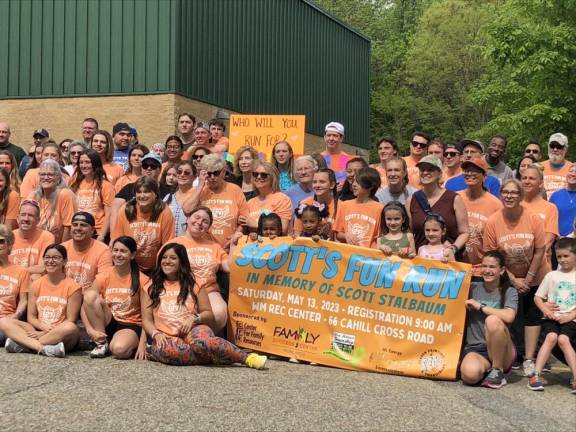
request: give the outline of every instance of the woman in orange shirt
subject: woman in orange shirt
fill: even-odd
[[[145,359],[145,345],[146,339],[142,329],[140,298],[141,288],[145,286],[148,281],[147,277],[139,271],[138,265],[135,260],[137,245],[134,239],[123,235],[112,242],[112,248],[113,268],[97,276],[92,287],[84,293],[84,300],[82,308],[82,318],[88,334],[97,345],[90,353],[90,358],[102,358],[110,354],[118,359]]]
[[[132,146],[128,154],[128,167],[125,174],[116,181],[115,188],[116,194],[127,184],[136,182],[143,175],[142,168],[142,160],[145,155],[149,153],[149,150],[145,145],[137,144]]]
[[[42,162],[39,169],[40,187],[28,197],[40,204],[40,221],[39,226],[53,234],[57,243],[70,239],[70,230],[72,217],[76,210],[76,199],[74,193],[68,189],[62,175],[60,165],[54,160],[49,159]]]
[[[114,186],[108,181],[99,156],[93,149],[85,149],[79,157],[77,173],[76,177],[70,188],[76,195],[77,201],[77,211],[85,211],[93,215],[95,220],[96,226],[97,240],[104,242],[108,235],[110,222],[110,209],[114,196]]]
[[[27,294],[29,289],[30,279],[30,275],[26,269],[18,265],[11,264],[9,260],[10,253],[15,241],[14,235],[10,227],[4,224],[0,224],[0,318],[8,318],[21,319],[24,317],[27,305]],[[2,331],[0,331],[0,346],[4,346],[6,338]]]
[[[0,223],[4,223],[8,225],[13,229],[17,229],[17,223],[16,218],[18,214],[20,199],[18,193],[11,188],[10,177],[9,173],[4,168],[0,168]]]
[[[258,225],[258,221],[261,214],[265,212],[270,213],[275,213],[282,219],[283,236],[287,233],[288,226],[292,216],[292,206],[290,198],[279,190],[279,176],[278,171],[274,166],[267,162],[258,160],[253,164],[252,181],[256,191],[256,196],[248,201],[247,205],[248,211],[248,216],[240,216],[239,223],[248,227],[250,232],[256,232]]]
[[[54,244],[47,247],[43,257],[46,275],[33,282],[28,296],[27,317],[27,323],[14,318],[0,320],[0,329],[7,337],[5,347],[7,352],[16,353],[35,352],[39,354],[51,357],[64,357],[66,353],[76,347],[79,337],[79,330],[75,323],[78,317],[82,301],[81,286],[66,276],[65,269],[67,257],[66,249],[62,245]]]
[[[42,161],[51,160],[58,162],[62,176],[67,183],[69,180],[69,176],[62,166],[62,155],[60,147],[55,142],[49,141],[42,146],[41,157]],[[25,175],[20,188],[20,195],[22,198],[26,198],[40,185],[39,167],[37,168],[29,168]]]
[[[200,290],[196,295],[193,289],[195,281],[192,275],[186,249],[181,244],[169,243],[163,247],[158,256],[157,265],[147,289],[142,291],[142,321],[150,346],[147,350],[147,359],[171,365],[221,364],[240,363],[255,369],[265,369],[267,357],[256,354],[248,354],[224,339],[216,337],[210,327],[214,320],[210,302],[206,290]]]
[[[148,275],[154,268],[157,254],[163,244],[167,243],[174,235],[174,218],[170,210],[160,198],[158,184],[152,177],[144,176],[137,180],[135,186],[136,196],[122,206],[119,210],[116,224],[113,228],[111,237],[129,236],[136,240],[138,247],[136,258],[141,271]]]
[[[6,150],[0,150],[0,168],[4,168],[10,177],[10,186],[13,191],[20,193],[20,188],[21,180],[18,173],[18,165],[16,160],[13,154]]]
[[[93,136],[90,145],[98,154],[102,162],[102,165],[109,181],[114,185],[116,184],[117,180],[124,175],[124,171],[123,167],[113,162],[114,145],[111,135],[106,130],[97,130]]]

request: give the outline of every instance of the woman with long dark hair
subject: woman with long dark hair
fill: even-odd
[[[215,336],[210,327],[214,319],[208,295],[204,289],[195,294],[193,289],[195,281],[192,275],[186,249],[180,244],[170,243],[163,246],[158,256],[157,264],[147,289],[142,292],[142,309],[143,327],[147,335],[150,346],[147,351],[148,359],[171,365],[225,364],[240,363],[255,369],[265,369],[267,357],[254,354],[247,354],[226,340]]]
[[[95,220],[95,226],[98,240],[104,242],[109,232],[111,206],[114,199],[114,188],[108,180],[100,158],[96,151],[92,149],[85,149],[80,156],[76,173],[76,177],[70,188],[77,196],[77,211],[85,211],[93,215]]]
[[[91,138],[90,147],[96,151],[101,159],[103,167],[109,181],[115,186],[116,181],[124,175],[124,170],[122,166],[113,162],[114,149],[114,145],[112,137],[109,132],[102,130],[97,130]]]
[[[472,282],[469,300],[465,300],[465,306],[469,312],[466,336],[466,343],[460,368],[461,377],[463,382],[470,385],[481,383],[482,387],[499,388],[507,383],[504,374],[508,372],[516,358],[516,351],[510,335],[509,327],[515,319],[518,305],[518,294],[510,282],[506,268],[504,255],[497,251],[488,251],[482,259],[482,282]]]
[[[10,185],[11,189],[19,194],[20,188],[21,180],[18,173],[18,167],[16,159],[12,153],[6,150],[0,150],[0,168],[4,168],[9,175],[10,179]]]
[[[144,359],[146,338],[142,331],[142,324],[140,300],[141,290],[149,280],[139,269],[135,259],[137,250],[137,243],[132,237],[122,236],[114,239],[111,245],[112,251],[113,267],[109,270],[96,276],[93,286],[84,293],[84,302],[82,308],[82,319],[86,327],[87,333],[97,345],[90,353],[90,358],[101,358],[110,354],[117,359],[127,359],[131,358]]]
[[[158,183],[152,177],[144,176],[137,180],[135,186],[136,196],[124,204],[119,210],[116,224],[113,229],[111,237],[116,238],[124,235],[132,237],[136,240],[138,247],[136,258],[141,271],[149,274],[154,268],[156,261],[156,256],[162,245],[174,236],[174,218],[169,208],[160,198]]]
[[[17,228],[17,224],[16,220],[19,208],[20,198],[17,192],[11,189],[10,175],[4,168],[0,168],[0,222],[8,225],[13,229]]]
[[[128,156],[128,167],[124,175],[118,179],[115,185],[115,191],[118,192],[127,184],[136,182],[143,175],[142,164],[142,160],[145,155],[149,153],[149,149],[145,146],[141,144],[136,144],[129,149]]]

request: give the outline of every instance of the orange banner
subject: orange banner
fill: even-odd
[[[254,114],[248,115],[232,114],[230,120],[229,151],[232,155],[242,146],[249,145],[255,148],[264,156],[266,160],[270,160],[270,157],[273,146],[280,141],[287,141],[291,146],[295,155],[302,155],[304,152],[305,128],[305,115],[264,115]]]
[[[471,273],[471,265],[460,263],[445,263],[421,258],[410,260],[383,256],[380,251],[327,241],[314,242],[310,239],[283,237],[261,243],[240,243],[234,253],[231,271],[229,306],[230,337],[238,346],[273,354],[343,368],[438,379],[455,379],[462,342],[466,315],[464,302],[468,297]]]

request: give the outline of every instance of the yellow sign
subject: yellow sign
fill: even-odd
[[[264,156],[266,160],[270,160],[270,157],[273,146],[280,141],[287,141],[291,146],[295,155],[302,155],[304,152],[305,128],[305,115],[262,115],[256,114],[248,115],[232,114],[230,120],[229,151],[232,155],[241,147],[245,145],[249,145],[255,148]]]
[[[234,343],[245,348],[337,367],[435,379],[455,379],[462,344],[466,313],[464,303],[468,296],[471,273],[470,264],[446,263],[420,258],[409,260],[383,256],[381,251],[325,241],[314,242],[310,239],[283,237],[261,243],[240,244],[234,253],[231,273],[229,306],[230,334]]]

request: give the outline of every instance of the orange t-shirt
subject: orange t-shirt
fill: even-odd
[[[470,201],[465,191],[461,191],[459,194],[463,201],[467,211],[469,228],[469,237],[465,248],[464,259],[472,265],[472,274],[475,276],[481,276],[481,262],[484,254],[483,245],[483,236],[486,223],[489,217],[496,212],[502,209],[502,205],[501,201],[491,194],[486,192],[480,198],[473,201]]]
[[[17,308],[20,296],[24,295],[29,291],[30,277],[28,271],[21,266],[9,264],[9,265],[0,269],[0,318],[14,314]]]
[[[489,217],[485,227],[483,247],[485,251],[498,250],[504,253],[506,260],[506,267],[517,277],[522,278],[526,277],[528,271],[533,257],[535,248],[545,248],[545,236],[544,223],[540,217],[536,214],[525,208],[519,220],[515,224],[511,224],[504,219],[503,211],[499,211]],[[538,274],[534,280],[534,284],[538,285],[546,272],[538,271]],[[539,268],[545,268],[541,264]]]
[[[28,169],[24,177],[20,186],[20,197],[26,198],[38,188],[40,184],[39,168],[32,168]],[[62,172],[63,181],[69,184],[70,180],[70,176],[66,173]]]
[[[544,221],[545,231],[546,233],[550,233],[558,237],[559,235],[559,229],[558,225],[559,223],[558,208],[553,204],[549,202],[544,199],[539,200],[534,202],[529,203],[525,201],[521,202],[523,206],[539,216]]]
[[[10,190],[8,194],[7,206],[5,215],[3,223],[9,220],[16,220],[19,210],[20,201],[20,197],[18,193],[12,190]]]
[[[207,239],[199,241],[182,236],[171,240],[175,243],[181,244],[186,248],[191,268],[195,281],[194,291],[197,293],[202,289],[206,289],[207,293],[220,291],[217,283],[216,274],[222,263],[228,260],[228,255],[218,243]]]
[[[380,234],[381,216],[384,205],[376,201],[371,200],[365,203],[360,204],[355,200],[341,201],[338,203],[338,207],[333,229],[334,232],[352,234],[358,239],[358,245],[369,248]]]
[[[47,246],[55,242],[54,235],[48,231],[37,228],[33,236],[29,239],[26,239],[22,236],[20,228],[14,231],[15,241],[10,254],[9,259],[11,263],[25,267],[37,265],[41,263],[41,259]]]
[[[128,184],[136,182],[140,177],[140,176],[130,173],[126,173],[116,181],[116,184],[114,185],[114,189],[116,193],[120,192],[121,189]]]
[[[215,240],[222,246],[226,244],[237,229],[239,216],[246,216],[248,213],[248,208],[246,200],[241,188],[236,185],[226,182],[224,182],[223,190],[217,193],[211,191],[208,187],[204,187],[200,195],[200,205],[205,206],[211,209],[213,217],[213,222],[210,231]]]
[[[115,228],[113,228],[111,238],[115,239],[123,235],[126,235],[134,238],[138,246],[136,257],[139,266],[142,271],[148,271],[153,269],[156,264],[156,257],[163,244],[167,243],[174,235],[175,229],[174,222],[174,218],[169,207],[165,207],[160,214],[156,222],[150,222],[150,214],[143,215],[141,212],[137,212],[137,218],[131,222],[127,220],[125,211],[126,203],[119,210]]]
[[[83,292],[88,288],[92,286],[97,274],[112,267],[112,258],[110,250],[107,245],[99,241],[92,239],[91,245],[85,251],[79,251],[74,248],[73,240],[71,239],[61,244],[67,249],[68,257],[66,267],[66,273],[68,277],[72,279],[82,287]]]
[[[124,175],[124,170],[122,166],[115,163],[109,162],[103,163],[103,167],[108,179],[112,184],[113,185],[115,185],[116,181]]]
[[[77,211],[86,211],[94,216],[96,225],[96,232],[100,234],[105,218],[105,207],[109,207],[111,206],[115,196],[114,188],[110,182],[106,180],[103,181],[101,191],[98,191],[95,182],[90,182],[83,180],[80,184],[76,192],[77,202]]]
[[[153,311],[155,327],[161,332],[171,336],[179,336],[181,326],[187,320],[193,317],[196,313],[196,304],[191,294],[188,295],[184,304],[178,303],[178,297],[180,290],[180,285],[179,281],[165,281],[164,286],[165,290],[159,295],[160,303]],[[147,291],[151,283],[148,283],[146,289]]]
[[[73,294],[81,289],[80,285],[71,279],[67,277],[61,281],[58,285],[53,285],[49,280],[47,275],[37,280],[32,283],[31,289],[34,293],[36,297],[36,306],[39,320],[45,324],[52,326],[66,321],[66,312],[68,300]]]
[[[140,294],[140,289],[148,284],[149,278],[142,273],[139,274],[139,290],[132,296],[131,285],[132,278],[130,273],[124,277],[120,277],[113,267],[107,271],[98,274],[94,282],[94,286],[105,301],[115,320],[123,323],[141,325],[142,321],[141,315]]]
[[[332,197],[328,205],[328,217],[322,221],[324,225],[328,224],[328,227],[323,226],[320,232],[331,232],[332,228],[335,218],[335,204],[336,202]],[[300,235],[303,229],[303,226],[300,218],[295,217],[293,226],[293,230],[296,235]],[[307,197],[301,200],[300,205],[302,206],[312,205],[314,202],[314,196],[310,197]]]
[[[52,204],[43,196],[40,200],[40,221],[38,226],[51,232],[54,236],[56,240],[61,240],[64,227],[70,227],[73,215],[74,215],[76,207],[76,199],[74,193],[68,189],[60,189],[54,208],[52,208]],[[32,199],[36,199],[33,193],[29,198]]]
[[[286,194],[279,192],[271,193],[262,200],[260,195],[250,199],[247,203],[247,207],[248,217],[256,222],[257,222],[261,214],[266,212],[275,213],[283,220],[290,221],[292,217],[292,206],[290,198]]]
[[[409,180],[408,184],[414,188],[421,189],[422,187],[420,180],[420,176],[419,169],[416,165],[419,161],[417,161],[410,155],[403,157],[407,165],[407,172]]]
[[[377,170],[380,176],[381,183],[380,188],[384,188],[388,185],[387,176],[385,168],[380,164],[374,164],[369,166]]]
[[[564,166],[559,170],[552,170],[551,165],[549,160],[542,162],[542,165],[544,170],[543,174],[544,186],[548,198],[555,192],[566,187],[566,177],[572,165],[571,162],[566,160]]]

